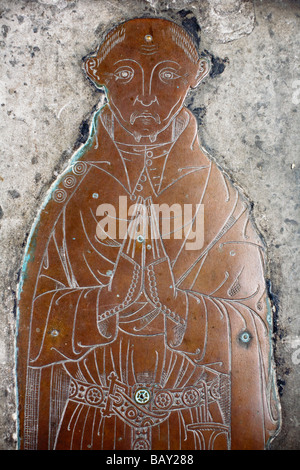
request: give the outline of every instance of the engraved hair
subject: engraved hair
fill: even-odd
[[[106,57],[113,48],[119,43],[123,42],[125,38],[125,28],[123,27],[119,28],[119,27],[108,33],[108,34],[105,38],[104,42],[100,49],[100,54],[98,57],[98,64],[100,64]]]
[[[198,62],[199,58],[197,50],[190,37],[182,28],[174,24],[170,28],[172,39],[180,48],[182,48],[191,61],[195,64]]]
[[[183,30],[183,28],[173,23],[169,28],[171,35],[172,40],[182,49],[191,61],[192,63],[197,64],[199,59],[199,56],[196,48],[191,38],[188,33]],[[126,24],[117,27],[107,34],[102,45],[99,50],[99,55],[97,58],[98,65],[102,62],[113,48],[119,43],[123,42],[125,38],[126,28]]]

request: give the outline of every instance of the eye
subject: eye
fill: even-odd
[[[133,77],[134,76],[134,72],[132,68],[130,67],[122,67],[118,69],[114,72],[115,81],[116,80],[120,80],[124,83],[128,83]]]
[[[177,70],[170,68],[164,68],[166,69],[162,69],[159,73],[159,77],[163,82],[167,82],[181,77],[178,73]]]

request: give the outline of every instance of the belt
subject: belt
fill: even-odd
[[[108,377],[109,387],[104,387],[72,379],[70,384],[69,395],[69,400],[79,403],[94,407],[99,408],[104,417],[109,417],[114,414],[118,415],[123,421],[136,428],[147,427],[156,425],[166,420],[172,411],[194,408],[200,406],[207,407],[208,403],[218,400],[220,397],[218,380],[208,383],[201,381],[195,385],[182,388],[164,389],[152,384],[148,386],[137,384],[133,386],[129,386],[119,381],[116,375],[112,372]]]

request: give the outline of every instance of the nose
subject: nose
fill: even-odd
[[[157,97],[152,95],[144,95],[142,94],[137,96],[134,103],[138,102],[143,105],[141,106],[147,107],[151,106],[154,102],[158,103]]]
[[[139,102],[142,106],[147,107],[151,106],[154,102],[158,103],[158,100],[156,95],[152,90],[152,82],[151,78],[149,79],[143,78],[141,93],[139,93],[136,97],[135,102]]]

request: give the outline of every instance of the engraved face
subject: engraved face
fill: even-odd
[[[176,25],[176,29],[172,30],[172,23],[162,20],[151,20],[147,19],[136,25],[134,20],[127,23],[120,29],[109,37],[99,51],[97,57],[88,59],[86,63],[86,71],[97,85],[104,85],[111,108],[118,122],[138,141],[143,137],[148,137],[153,143],[156,139],[158,134],[168,127],[170,123],[183,106],[183,102],[190,87],[195,87],[208,72],[208,63],[203,59],[199,60],[195,47],[186,33]]]
[[[152,140],[156,140],[155,136],[168,126],[170,122],[181,107],[189,87],[188,74],[179,61],[164,59],[160,53],[153,62],[143,57],[136,57],[136,59],[121,59],[112,64],[111,71],[107,83],[109,103],[114,113],[120,123],[139,140],[139,136],[144,137],[150,136]]]

